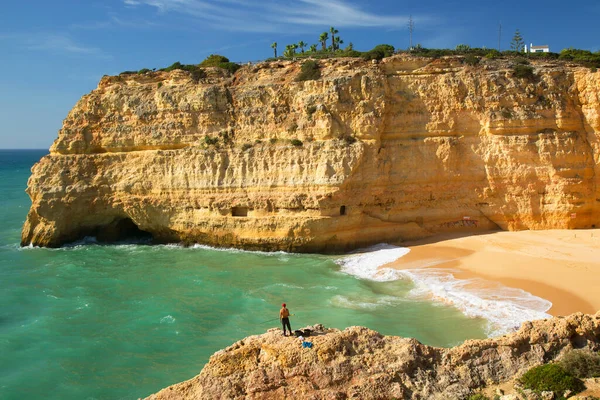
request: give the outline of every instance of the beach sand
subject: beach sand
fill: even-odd
[[[447,235],[408,243],[404,242],[402,246],[409,247],[411,252],[396,261],[384,266],[400,269],[423,268],[450,268],[455,270],[454,276],[458,279],[483,278],[492,285],[499,283],[509,287],[521,289],[552,302],[552,306],[548,313],[555,316],[566,315],[576,312],[594,313],[600,310],[600,230],[595,229],[587,230],[551,230],[541,231],[497,232],[459,237]]]

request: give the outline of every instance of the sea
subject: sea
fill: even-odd
[[[446,347],[457,345],[468,339],[502,335],[513,330],[526,320],[544,318],[551,304],[522,290],[456,279],[453,271],[424,266],[402,272],[380,267],[409,253],[409,249],[384,243],[348,254],[336,255],[273,253],[211,248],[206,246],[152,245],[142,242],[122,242],[109,245],[98,244],[92,236],[56,249],[20,247],[20,233],[31,203],[25,191],[31,167],[48,152],[44,150],[0,150],[0,399],[138,399],[197,375],[213,353],[249,335],[261,334],[271,328],[279,328],[278,311],[284,301],[290,310],[292,330],[317,323],[340,329],[356,325],[369,327],[383,334],[415,338],[424,344]]]

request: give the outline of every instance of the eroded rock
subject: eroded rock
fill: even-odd
[[[248,337],[214,354],[199,375],[188,381],[171,386],[147,398],[151,400],[200,399],[276,399],[287,398],[310,399],[463,399],[478,389],[510,380],[519,376],[530,368],[559,358],[564,352],[574,348],[600,349],[600,312],[595,315],[574,314],[570,316],[526,323],[518,331],[498,338],[481,340],[469,340],[459,346],[449,349],[426,346],[413,339],[382,335],[365,327],[351,327],[342,331],[314,326],[316,334],[308,338],[313,344],[312,348],[303,348],[298,338],[284,337],[279,329],[271,329],[265,334]],[[514,395],[504,395],[508,400]]]

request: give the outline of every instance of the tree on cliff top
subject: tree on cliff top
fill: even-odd
[[[302,40],[297,44],[299,48],[300,48],[302,53],[306,52],[304,51],[304,47],[305,47],[308,45],[303,41]]]
[[[335,40],[335,35],[340,32],[339,31],[333,27],[330,27],[331,38],[332,46],[331,46],[333,51],[337,50],[336,46],[337,44]]]
[[[275,42],[271,44],[271,48],[275,49],[274,50],[274,57],[277,58],[277,42]]]
[[[319,40],[320,41],[322,46],[322,50],[325,51],[326,49],[327,44],[326,43],[329,37],[329,36],[328,32],[324,32],[320,35]]]
[[[524,40],[519,31],[519,29],[517,29],[512,39],[511,44],[511,50],[515,51],[516,52],[521,52],[524,50],[525,44]]]

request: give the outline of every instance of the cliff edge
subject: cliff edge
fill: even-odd
[[[529,368],[558,359],[566,352],[573,349],[588,349],[597,352],[600,348],[600,312],[595,315],[574,314],[570,316],[524,323],[518,331],[498,338],[465,341],[462,345],[449,349],[426,346],[413,339],[382,335],[363,327],[351,327],[344,330],[326,329],[318,325],[312,328],[317,334],[305,339],[312,341],[312,348],[304,348],[298,338],[283,337],[280,330],[272,329],[265,334],[248,337],[214,354],[199,375],[187,381],[168,387],[151,396],[146,400],[223,399],[346,399],[463,399],[481,388],[507,381],[526,372]]]
[[[90,235],[109,241],[133,235],[148,236],[156,242],[183,242],[266,250],[334,252],[380,242],[419,238],[445,232],[570,228],[593,228],[600,224],[600,73],[562,62],[532,61],[533,76],[517,78],[510,60],[482,60],[478,66],[465,65],[461,56],[436,59],[396,56],[374,63],[356,59],[319,60],[321,78],[297,83],[301,63],[289,61],[267,62],[243,67],[234,74],[213,67],[199,78],[183,70],[103,77],[96,89],[84,96],[69,113],[49,154],[33,167],[27,190],[33,202],[22,232],[22,245],[57,246]]]

